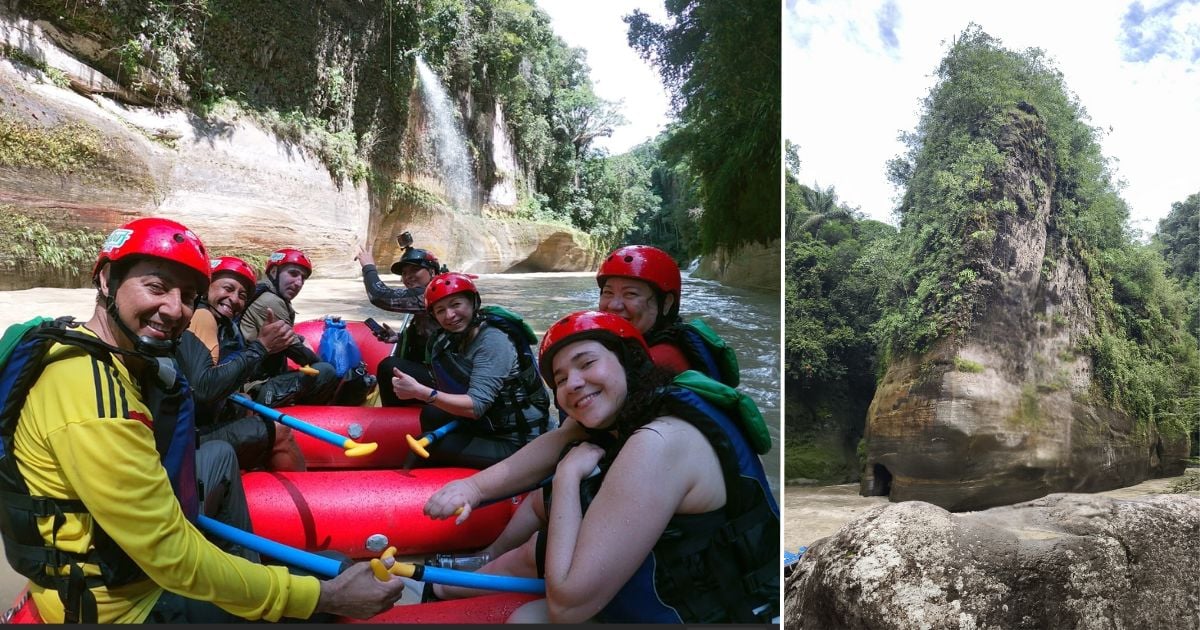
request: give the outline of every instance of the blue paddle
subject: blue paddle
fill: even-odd
[[[386,580],[389,573],[427,582],[468,588],[536,594],[545,594],[545,582],[540,579],[484,574],[406,563],[394,563],[390,569],[385,568],[380,559],[371,559],[371,566],[379,579]],[[332,578],[346,569],[349,564],[276,542],[215,520],[200,514],[196,525],[201,529],[223,539],[326,578]],[[382,557],[387,558],[394,556],[396,550],[391,546]]]
[[[233,394],[228,398],[231,402],[252,410],[267,418],[306,434],[344,449],[347,456],[352,457],[364,456],[373,453],[378,447],[377,443],[358,443],[349,438],[316,426],[284,413],[256,402],[241,394]]]

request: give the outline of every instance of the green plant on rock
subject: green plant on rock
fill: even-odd
[[[399,206],[405,206],[429,211],[444,205],[444,200],[438,195],[407,182],[393,182],[389,208],[393,209]]]
[[[68,172],[94,165],[102,158],[103,152],[102,138],[97,130],[81,122],[72,122],[47,128],[18,121],[6,115],[0,115],[0,165],[9,166],[42,168],[55,172]]]
[[[956,356],[954,359],[954,364],[957,371],[969,373],[979,373],[983,372],[984,368],[983,364]]]
[[[8,261],[14,271],[26,272],[44,270],[85,273],[95,261],[96,254],[104,239],[106,234],[86,230],[52,227],[40,220],[17,211],[11,206],[0,206],[0,258]]]

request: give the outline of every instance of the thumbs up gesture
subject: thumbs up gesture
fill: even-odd
[[[297,337],[292,328],[286,321],[277,318],[272,309],[268,308],[266,313],[265,322],[259,332],[258,341],[263,344],[269,354],[275,354],[288,348],[297,341]]]

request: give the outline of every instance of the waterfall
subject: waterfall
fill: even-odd
[[[467,149],[463,132],[452,100],[438,77],[421,58],[417,56],[416,63],[422,100],[431,119],[430,129],[433,133],[433,144],[447,196],[459,211],[475,209],[474,196],[475,184],[472,165]]]

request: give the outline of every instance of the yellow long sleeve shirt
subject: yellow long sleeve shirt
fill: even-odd
[[[209,601],[234,614],[250,619],[308,618],[315,609],[320,588],[317,578],[290,575],[284,567],[259,565],[227,554],[208,541],[184,516],[156,451],[150,411],[143,403],[139,387],[120,360],[109,365],[72,346],[55,345],[47,357],[53,359],[30,392],[13,439],[19,470],[33,495],[82,500],[89,510],[86,515],[69,515],[56,536],[59,549],[83,553],[91,547],[97,523],[144,571],[149,578],[110,589],[102,586],[92,589],[97,601],[99,623],[143,622],[164,589],[198,600]],[[56,591],[29,584],[32,596],[46,622],[62,623],[65,611]],[[47,544],[51,539],[51,521],[46,517],[38,523]],[[84,565],[86,575],[99,575],[98,566]]]

